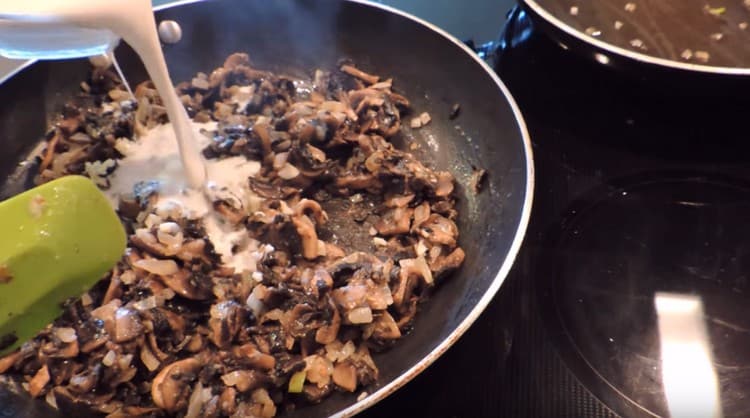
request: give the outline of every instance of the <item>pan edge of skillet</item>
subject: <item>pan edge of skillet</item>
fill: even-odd
[[[341,57],[353,59],[363,70],[394,79],[394,87],[411,99],[415,112],[429,111],[433,119],[430,125],[411,134],[425,152],[418,156],[440,168],[452,170],[459,184],[460,241],[467,255],[463,268],[446,280],[421,308],[412,332],[390,350],[374,358],[381,372],[380,383],[365,390],[371,394],[397,380],[401,386],[430,364],[419,364],[447,339],[450,346],[458,329],[496,282],[505,279],[498,274],[514,244],[524,234],[524,213],[528,211],[527,185],[533,180],[527,177],[531,156],[527,154],[523,124],[517,118],[511,102],[484,67],[460,47],[432,28],[387,10],[362,3],[334,0],[310,1],[298,0],[213,0],[166,9],[157,13],[157,21],[171,19],[180,22],[184,34],[181,43],[164,47],[173,82],[189,80],[196,71],[207,72],[220,65],[228,54],[239,51],[248,52],[255,67],[308,78],[316,68],[331,69]],[[87,63],[79,61],[37,63],[0,86],[0,97],[13,98],[0,104],[0,144],[6,152],[0,154],[0,176],[5,178],[14,172],[0,189],[0,196],[8,196],[30,186],[24,173],[33,168],[17,166],[44,134],[47,120],[75,90],[86,73]],[[359,411],[373,403],[368,399],[351,408],[356,402],[357,393],[350,395],[337,394],[319,404],[279,416],[312,418]],[[146,78],[142,67],[128,47],[122,45],[116,53],[125,73],[133,85]],[[29,408],[27,396],[0,406],[0,413],[14,410],[13,416],[33,418],[50,415]],[[483,192],[477,195],[467,192],[473,166],[489,171]],[[461,114],[456,120],[448,119],[454,103],[461,104]]]

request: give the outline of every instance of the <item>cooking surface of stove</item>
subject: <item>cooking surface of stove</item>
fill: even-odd
[[[661,378],[660,349],[654,299],[656,292],[673,292],[700,296],[703,302],[720,390],[724,416],[749,416],[750,400],[745,396],[750,385],[750,319],[748,301],[750,265],[750,166],[745,110],[750,102],[736,93],[750,87],[748,81],[738,77],[723,78],[656,68],[649,72],[635,74],[608,67],[606,55],[583,56],[537,32],[521,8],[511,16],[496,67],[518,101],[530,127],[536,159],[537,189],[530,233],[526,242],[528,268],[518,268],[516,272],[530,282],[544,329],[561,361],[592,394],[616,413],[625,416],[669,416]]]

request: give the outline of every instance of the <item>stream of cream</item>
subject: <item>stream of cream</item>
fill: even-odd
[[[166,108],[169,119],[175,131],[185,177],[192,188],[200,190],[206,183],[206,172],[204,162],[192,130],[190,120],[174,89],[160,44],[151,0],[0,0],[0,9],[4,18],[12,20],[20,24],[24,23],[55,26],[68,25],[75,27],[97,29],[106,29],[129,44],[140,57]],[[55,39],[49,39],[52,44]]]
[[[173,86],[162,51],[150,0],[0,0],[0,7],[3,16],[17,22],[58,25],[107,30],[126,41],[140,57],[166,108],[170,124],[159,126],[135,141],[119,140],[118,149],[125,157],[110,179],[112,186],[107,193],[115,206],[122,193],[132,193],[134,184],[145,181],[159,182],[159,198],[157,206],[179,205],[194,218],[202,217],[210,239],[225,263],[239,271],[254,270],[255,264],[246,251],[234,255],[232,249],[247,242],[248,238],[244,228],[234,229],[223,223],[212,210],[210,200],[223,194],[239,199],[245,204],[250,192],[247,183],[248,177],[255,175],[260,168],[259,163],[248,161],[241,156],[206,163],[200,151],[211,141],[199,132],[201,128],[209,130],[215,129],[215,124],[194,124],[190,119]]]

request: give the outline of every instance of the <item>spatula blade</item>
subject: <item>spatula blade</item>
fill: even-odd
[[[9,352],[34,335],[61,313],[61,304],[70,297],[79,296],[99,280],[123,255],[126,244],[126,235],[117,215],[104,195],[88,178],[80,176],[66,176],[35,188],[0,203],[0,355]]]

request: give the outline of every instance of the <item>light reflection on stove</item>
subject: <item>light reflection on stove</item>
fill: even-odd
[[[722,411],[719,397],[717,376],[713,364],[711,350],[704,320],[704,312],[702,300],[696,296],[666,293],[656,293],[655,304],[658,320],[661,351],[663,385],[671,418],[722,418]]]

